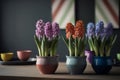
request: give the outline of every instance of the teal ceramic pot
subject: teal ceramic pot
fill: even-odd
[[[73,75],[76,74],[82,74],[83,73],[85,69],[87,64],[86,63],[86,56],[82,57],[78,57],[70,56],[66,56],[67,60],[66,59],[66,63],[69,73]]]
[[[98,74],[105,74],[109,73],[112,68],[112,63],[113,65],[111,57],[103,57],[97,56],[99,57],[94,56],[92,60],[92,66],[94,71]]]

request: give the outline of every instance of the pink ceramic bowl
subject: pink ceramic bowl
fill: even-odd
[[[19,50],[21,51],[17,51],[17,56],[19,60],[23,61],[27,61],[29,58],[32,52],[31,50]]]

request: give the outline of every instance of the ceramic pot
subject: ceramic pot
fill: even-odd
[[[92,62],[92,66],[94,71],[98,74],[105,74],[109,73],[112,68],[112,63],[113,65],[111,57],[101,57],[97,56],[99,57],[94,56]]]
[[[85,54],[87,58],[86,57],[86,61],[90,63],[91,65],[94,53],[94,51],[85,50]]]
[[[17,52],[17,56],[19,60],[23,61],[27,61],[29,58],[32,52],[31,50],[20,50],[18,51]]]
[[[66,56],[67,60],[66,59],[66,63],[69,73],[73,75],[76,74],[82,74],[85,69],[87,64],[86,63],[86,57],[84,56],[85,57],[81,57],[77,56],[79,57],[70,56]]]
[[[37,56],[36,66],[40,73],[41,74],[51,74],[55,73],[56,70],[58,66],[58,56],[51,56],[45,57]]]
[[[1,59],[4,61],[10,61],[13,57],[14,53],[12,52],[9,52],[5,53],[1,53]]]

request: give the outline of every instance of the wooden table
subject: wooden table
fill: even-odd
[[[20,66],[16,65],[0,65],[0,80],[120,80],[120,67],[116,67],[114,66],[111,71],[110,74],[104,75],[96,75],[93,70],[91,66],[92,65],[87,65],[87,67],[84,72],[84,74],[80,75],[71,75],[69,74],[65,65],[65,63],[59,63],[59,66],[55,74],[45,75],[43,75],[39,74],[35,65],[20,65],[22,66],[18,65]]]

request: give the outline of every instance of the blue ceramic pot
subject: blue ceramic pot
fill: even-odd
[[[85,56],[83,57],[78,57],[70,56],[66,56],[67,59],[66,62],[67,67],[70,74],[82,74],[85,69],[87,64],[86,63],[86,57]]]
[[[112,61],[111,57],[103,57],[97,56],[99,57],[94,56],[92,60],[92,66],[94,70],[97,74],[105,74],[109,73],[112,68]]]

